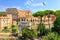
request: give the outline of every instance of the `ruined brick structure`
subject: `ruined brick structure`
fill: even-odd
[[[16,25],[20,25],[21,24],[22,26],[22,22],[25,26],[28,25],[29,25],[29,28],[32,29],[37,29],[38,24],[39,26],[40,20],[41,18],[39,17],[34,17],[31,12],[32,11],[26,10],[19,10],[15,8],[7,8],[6,11],[7,15],[6,13],[6,16],[0,16],[0,21],[1,19],[0,24],[0,26],[3,30],[3,27],[7,26]],[[49,26],[53,27],[53,23],[56,18],[56,16],[52,14],[50,14],[50,16],[49,21],[47,16],[49,15],[47,15],[42,17],[42,22],[45,26],[47,28],[49,28]],[[6,20],[6,18],[8,21],[8,23],[4,23],[7,22]],[[30,24],[27,24],[28,22]],[[25,22],[26,24],[24,24]],[[4,22],[4,20],[5,20],[5,21]],[[49,23],[48,24],[48,22],[49,22]]]

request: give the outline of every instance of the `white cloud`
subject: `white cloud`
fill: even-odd
[[[34,7],[39,6],[44,6],[43,2],[38,2],[40,3],[36,2],[34,4],[34,0],[27,0],[25,3],[26,8],[27,7],[32,7],[30,6]]]
[[[33,2],[31,0],[27,0],[25,3],[25,5],[29,5]]]
[[[35,0],[30,0],[32,2]]]
[[[37,6],[44,6],[43,3],[34,3],[36,4],[32,4],[32,6],[36,7]]]
[[[37,2],[37,0],[27,0],[25,3],[25,7],[29,10],[31,10],[33,12],[38,11],[38,8],[42,7],[46,7],[44,6],[44,2]],[[38,1],[39,1],[40,0],[38,0]]]

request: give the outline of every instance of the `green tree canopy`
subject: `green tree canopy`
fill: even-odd
[[[52,33],[48,33],[47,36],[44,37],[43,40],[60,40],[60,36],[56,33],[54,32],[50,32]]]
[[[53,26],[52,30],[58,33],[59,35],[60,33],[60,10],[56,10],[55,13],[56,16],[56,20],[54,22],[54,28]]]
[[[54,28],[53,26],[52,31],[54,31],[58,33],[59,35],[60,33],[60,18],[57,18],[54,23]]]
[[[44,11],[45,15],[52,14],[54,14],[54,11],[52,10],[46,10]]]
[[[0,12],[0,15],[2,15],[6,14],[6,12]]]
[[[60,17],[60,10],[56,10],[55,13],[56,17]]]
[[[40,16],[41,20],[40,20],[42,24],[42,18],[45,14],[44,15],[44,11],[38,11],[34,13],[33,16],[38,17],[36,16]]]
[[[44,11],[38,11],[34,13],[33,16],[42,16],[40,17],[44,16]]]
[[[25,28],[21,31],[23,32],[22,35],[26,38],[32,38],[37,37],[37,31],[32,30]]]

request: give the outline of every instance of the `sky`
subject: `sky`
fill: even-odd
[[[0,0],[0,11],[6,11],[7,8],[16,8],[20,10],[29,10],[33,13],[37,11],[46,10],[55,10],[53,11],[58,10],[60,10],[60,0]],[[44,3],[44,4],[43,5],[43,3]]]

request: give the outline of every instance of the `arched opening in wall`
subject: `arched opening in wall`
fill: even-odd
[[[31,21],[32,23],[32,18]]]
[[[28,19],[27,20],[28,22]]]
[[[25,17],[24,20],[25,22]]]
[[[25,21],[23,19],[22,17],[22,21]]]
[[[34,19],[32,19],[32,22],[34,22]]]

